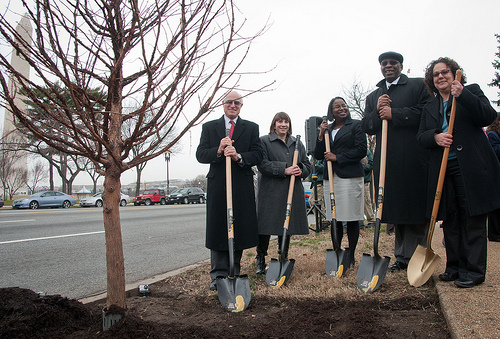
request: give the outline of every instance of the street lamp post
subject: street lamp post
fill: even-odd
[[[170,194],[169,187],[169,160],[170,162],[171,151],[167,150],[165,153],[166,168],[167,184],[167,194]]]

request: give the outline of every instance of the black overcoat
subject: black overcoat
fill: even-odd
[[[495,121],[497,114],[480,88],[477,84],[465,86],[460,96],[456,99],[457,105],[453,133],[453,142],[450,148],[450,152],[455,151],[464,182],[468,202],[467,211],[472,216],[484,214],[500,207],[500,165],[492,148],[482,128]],[[427,215],[430,217],[438,180],[439,172],[444,148],[437,145],[433,135],[442,132],[443,112],[443,103],[440,95],[438,95],[424,107],[419,130],[417,137],[420,144],[431,151],[429,171],[428,198]],[[438,219],[443,220],[445,215],[446,197],[442,196]],[[447,109],[447,118],[449,119],[452,104],[450,99]]]
[[[258,222],[259,234],[266,235],[282,235],[286,212],[287,201],[290,182],[290,176],[285,176],[285,168],[292,166],[296,143],[296,138],[292,136],[288,136],[286,144],[274,133],[260,137],[264,148],[264,159],[258,167],[259,171],[259,184],[257,204],[258,208]],[[292,235],[297,234],[308,234],[309,230],[306,209],[304,190],[301,179],[309,176],[311,165],[304,146],[300,140],[299,147],[298,165],[302,168],[302,173],[301,177],[295,177],[293,195],[289,223],[288,234]]]
[[[232,176],[232,187],[234,222],[234,250],[241,250],[253,247],[258,244],[258,236],[255,197],[252,166],[259,164],[262,160],[263,150],[259,135],[259,129],[257,124],[243,119],[239,117],[235,125],[233,134],[234,146],[236,150],[243,157],[243,166],[233,161],[231,166]],[[199,145],[196,154],[197,160],[201,163],[211,164],[207,177],[206,235],[206,247],[212,250],[224,251],[228,250],[226,187],[226,161],[224,156],[218,158],[217,151],[221,139],[225,137],[225,125],[224,117],[203,124]]]
[[[384,200],[382,212],[382,222],[397,224],[425,224],[427,173],[428,153],[417,143],[416,136],[418,130],[423,106],[427,103],[430,97],[421,78],[409,78],[402,74],[398,84],[392,85],[387,91],[384,79],[377,84],[377,89],[367,96],[364,116],[362,120],[363,131],[370,135],[375,134],[377,142],[374,157],[374,178],[376,187],[378,188],[380,164],[380,147],[382,120],[378,117],[377,110],[378,98],[384,94],[388,94],[391,100],[392,120],[388,120],[388,133]],[[376,191],[378,200],[378,189]]]

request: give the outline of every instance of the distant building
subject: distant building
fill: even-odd
[[[11,110],[7,107],[4,114],[3,135],[4,140],[8,140],[10,137],[15,138],[21,137],[20,133],[16,132],[15,119]],[[30,67],[27,61],[24,59],[13,49],[11,60],[11,64],[16,71],[22,74],[24,77],[29,78],[30,72]],[[32,41],[32,26],[28,16],[26,13],[16,27],[16,31],[23,41]],[[14,102],[17,107],[26,111],[28,106],[23,101],[23,96],[18,92],[20,87],[15,79],[9,76],[8,85],[10,91],[14,97]],[[28,158],[25,151],[16,163],[16,167],[27,172],[28,166]],[[16,194],[23,195],[28,194],[28,188],[23,185]],[[15,42],[19,44],[20,39],[16,37]]]

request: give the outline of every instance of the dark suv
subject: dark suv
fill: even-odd
[[[181,204],[196,203],[200,203],[200,204],[205,202],[205,194],[201,188],[195,187],[186,187],[188,188],[183,188],[173,191],[168,197],[168,204],[174,204],[176,203]]]

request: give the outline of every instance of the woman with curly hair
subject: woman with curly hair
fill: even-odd
[[[490,144],[491,144],[496,155],[500,162],[500,114],[492,124],[487,127],[486,131]],[[488,214],[488,240],[493,241],[500,242],[500,209],[496,210]]]
[[[485,281],[487,254],[486,219],[488,213],[500,207],[500,165],[492,149],[482,128],[491,124],[497,116],[488,99],[477,84],[465,86],[466,78],[463,74],[461,81],[455,80],[455,75],[460,66],[452,59],[444,57],[431,62],[426,69],[424,81],[434,98],[424,106],[417,139],[422,146],[430,151],[430,158],[428,182],[428,216],[430,216],[435,195],[444,148],[450,148],[438,220],[442,220],[446,251],[446,271],[438,276],[442,281],[453,281],[457,287],[468,288],[480,284]],[[452,135],[448,133],[448,124],[453,99],[456,99],[456,113]]]

